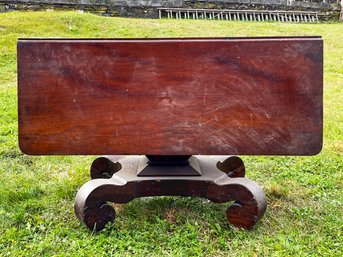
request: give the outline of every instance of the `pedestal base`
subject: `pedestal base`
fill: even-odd
[[[266,201],[264,192],[259,185],[251,180],[244,178],[245,172],[244,164],[240,158],[235,156],[226,157],[222,159],[216,156],[192,156],[189,166],[195,167],[201,175],[197,174],[190,176],[180,174],[177,170],[181,167],[184,169],[183,165],[167,166],[159,166],[158,171],[159,176],[143,175],[139,174],[143,163],[147,161],[146,156],[109,156],[99,158],[94,161],[91,168],[91,174],[92,180],[83,185],[78,192],[76,198],[74,207],[77,217],[91,230],[98,231],[102,230],[108,222],[113,222],[115,218],[115,210],[106,202],[121,203],[126,203],[138,197],[157,196],[190,196],[203,197],[217,203],[222,203],[230,201],[235,201],[232,205],[228,207],[226,213],[228,222],[235,226],[247,229],[251,229],[263,215],[266,209]],[[166,169],[166,174],[161,173],[163,169]]]

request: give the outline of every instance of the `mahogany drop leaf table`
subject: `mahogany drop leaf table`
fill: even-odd
[[[19,146],[24,153],[35,155],[107,155],[95,159],[91,167],[91,180],[82,186],[77,193],[75,204],[76,215],[88,228],[98,231],[115,218],[115,211],[108,203],[126,203],[137,197],[168,195],[204,197],[218,203],[233,201],[226,213],[228,222],[235,226],[250,229],[262,217],[266,209],[265,194],[258,184],[245,177],[245,169],[242,159],[236,155],[313,155],[319,153],[322,147],[323,93],[323,45],[321,37],[267,37],[263,38],[187,38],[165,39],[18,39]]]

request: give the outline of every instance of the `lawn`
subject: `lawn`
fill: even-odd
[[[343,23],[302,24],[184,20],[166,20],[107,18],[86,13],[70,12],[14,12],[0,14],[0,210],[0,256],[197,256],[342,256],[343,250],[343,76]],[[111,37],[198,37],[231,36],[273,36],[277,35],[321,35],[324,41],[324,147],[320,155],[309,157],[263,157],[243,156],[247,169],[247,176],[258,182],[265,190],[268,201],[267,213],[251,232],[237,229],[227,224],[224,213],[227,205],[210,203],[206,200],[177,197],[162,197],[137,199],[125,205],[115,205],[117,220],[100,233],[94,234],[79,223],[73,212],[74,198],[79,187],[89,179],[89,167],[94,156],[28,156],[21,153],[18,147],[17,132],[16,44],[18,37],[88,37],[98,38]]]

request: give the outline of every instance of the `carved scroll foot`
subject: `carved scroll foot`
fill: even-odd
[[[250,229],[261,219],[265,212],[267,204],[266,199],[264,192],[260,186],[256,183],[250,180],[244,179],[241,183],[237,183],[237,187],[236,185],[230,188],[231,191],[234,190],[233,197],[235,201],[232,205],[227,208],[226,214],[228,222],[234,226],[246,229]]]
[[[115,210],[107,202],[125,203],[133,199],[132,197],[133,193],[128,188],[123,186],[127,183],[115,175],[110,179],[100,179],[92,180],[83,185],[78,192],[75,201],[74,208],[76,215],[82,223],[83,223],[90,229],[94,231],[99,231],[103,229],[107,223],[115,221]]]

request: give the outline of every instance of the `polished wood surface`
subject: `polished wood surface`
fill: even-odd
[[[322,144],[323,45],[320,37],[300,38],[291,38],[203,39],[142,39],[120,40],[20,39],[18,45],[19,144],[23,152],[30,154],[134,154],[157,155],[231,154],[286,155],[311,155],[320,152]]]

